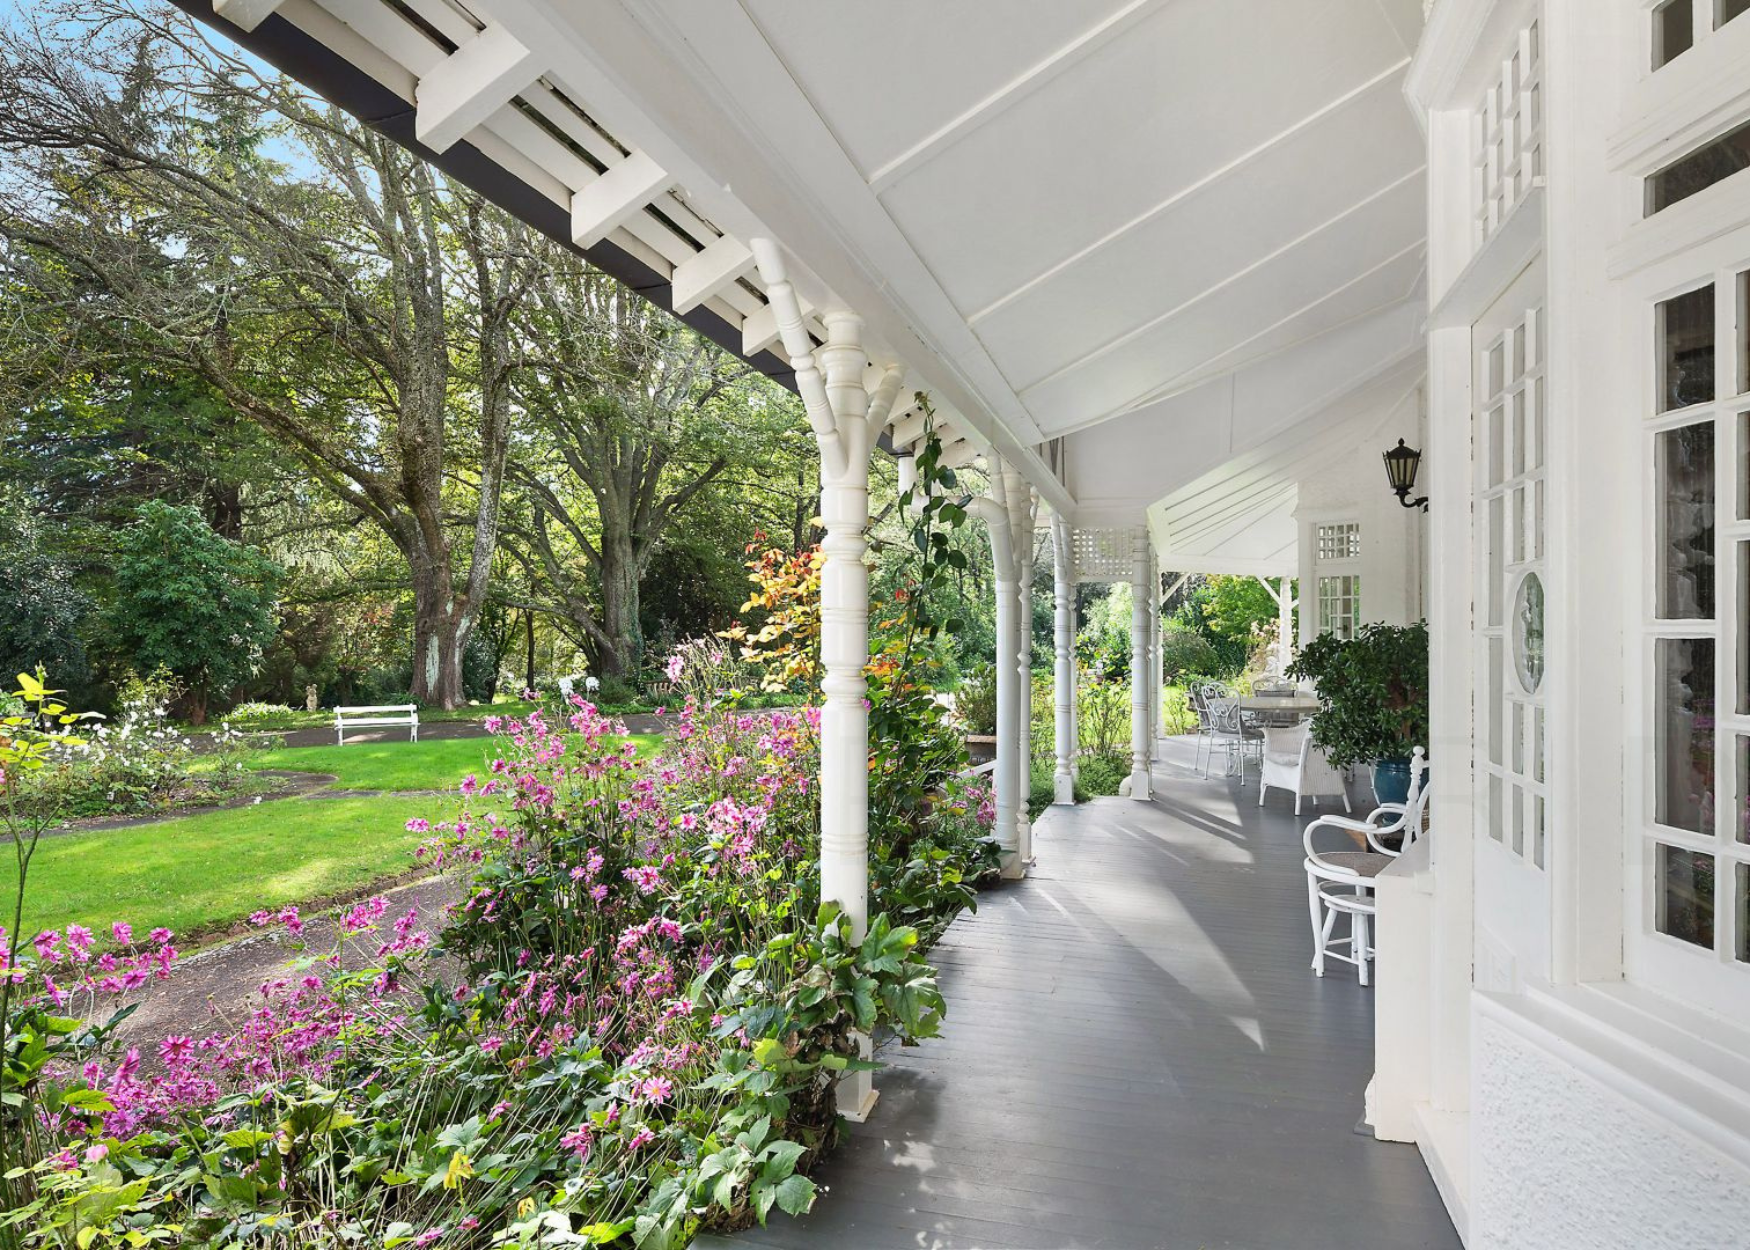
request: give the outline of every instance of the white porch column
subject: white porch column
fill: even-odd
[[[1148,691],[1150,724],[1149,739],[1149,751],[1151,762],[1157,758],[1156,745],[1163,732],[1161,681],[1162,655],[1162,621],[1160,610],[1162,582],[1159,570],[1151,567],[1149,582],[1151,591],[1148,602],[1150,627],[1149,632],[1150,655]]]
[[[1285,676],[1294,658],[1293,631],[1293,619],[1294,599],[1291,579],[1285,575],[1279,578],[1279,590],[1277,601],[1279,610],[1278,633],[1278,663],[1280,673]]]
[[[1030,818],[1032,698],[1031,665],[1034,496],[1031,487],[1017,470],[1005,465],[1003,472],[1005,501],[1009,514],[1012,558],[1015,568],[1014,664],[1016,671],[1016,700],[1011,730],[1015,744],[1016,772],[1013,778],[1017,856],[1023,872],[1032,859]]]
[[[868,571],[864,561],[867,548],[869,461],[876,433],[884,426],[903,379],[903,368],[889,368],[872,394],[866,387],[861,318],[840,309],[824,315],[829,339],[816,356],[780,248],[770,239],[755,239],[753,247],[821,456],[823,544],[821,651],[824,671],[821,728],[821,896],[840,906],[858,940],[865,933],[868,919],[868,724],[863,671],[868,661]],[[843,1075],[836,1092],[840,1112],[855,1121],[867,1117],[876,1097],[868,1071]],[[870,1042],[864,1036],[858,1040],[866,1058]]]
[[[1074,650],[1074,606],[1073,535],[1066,519],[1057,514],[1052,521],[1054,564],[1054,702],[1055,744],[1054,803],[1067,806],[1074,803],[1074,784],[1076,673]]]
[[[1147,679],[1150,651],[1148,640],[1151,617],[1148,604],[1154,578],[1155,563],[1146,529],[1136,535],[1132,587],[1133,602],[1131,683],[1132,689],[1132,766],[1130,797],[1140,802],[1151,799],[1150,756],[1152,746]]]
[[[993,795],[996,809],[994,835],[1000,849],[1002,876],[1016,879],[1024,873],[1020,851],[1016,804],[1022,764],[1016,749],[1017,688],[1018,684],[1016,564],[1003,470],[993,464],[990,476],[992,497],[974,497],[967,502],[968,511],[986,524],[992,548],[996,608],[994,665],[996,672],[996,766],[993,781]]]

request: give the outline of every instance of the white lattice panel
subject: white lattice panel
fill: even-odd
[[[1074,578],[1079,582],[1127,581],[1133,576],[1139,535],[1134,529],[1077,529],[1073,532]]]

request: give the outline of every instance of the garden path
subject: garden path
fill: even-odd
[[[169,981],[156,982],[128,1001],[138,1006],[119,1033],[127,1045],[137,1047],[147,1064],[155,1063],[158,1044],[169,1035],[200,1037],[235,1026],[261,1003],[260,988],[267,981],[301,976],[296,963],[305,955],[320,955],[333,951],[338,927],[336,916],[324,914],[308,920],[297,942],[279,924],[178,959]],[[448,906],[462,897],[464,883],[455,876],[427,875],[402,887],[355,892],[360,898],[380,893],[391,903],[383,927],[412,908],[418,912],[422,926],[435,930]],[[381,933],[348,945],[348,965],[355,967],[374,967]]]
[[[1299,825],[1280,792],[1261,811],[1255,785],[1194,776],[1182,742],[1169,744],[1152,804],[1112,798],[1047,813],[1035,828],[1038,865],[1027,880],[986,895],[978,912],[957,918],[934,953],[950,1008],[943,1038],[885,1052],[875,1113],[816,1176],[825,1189],[811,1216],[698,1243],[699,1248],[838,1247],[847,1250],[1060,1250],[1065,1247],[1454,1250],[1461,1244],[1415,1147],[1377,1142],[1355,1131],[1372,1065],[1372,994],[1341,964],[1323,980],[1312,977]]]

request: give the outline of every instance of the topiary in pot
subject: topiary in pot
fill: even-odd
[[[1402,626],[1373,623],[1362,626],[1353,640],[1344,640],[1326,632],[1305,646],[1287,675],[1315,682],[1322,709],[1313,722],[1312,738],[1337,768],[1366,763],[1375,766],[1375,789],[1382,801],[1402,801],[1408,785],[1410,757],[1415,746],[1427,746],[1429,727],[1429,640],[1425,622]]]

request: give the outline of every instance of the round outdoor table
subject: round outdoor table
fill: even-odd
[[[1238,702],[1243,711],[1258,713],[1277,713],[1288,712],[1303,717],[1317,712],[1320,707],[1319,700],[1304,695],[1284,696],[1251,695],[1242,697]]]

